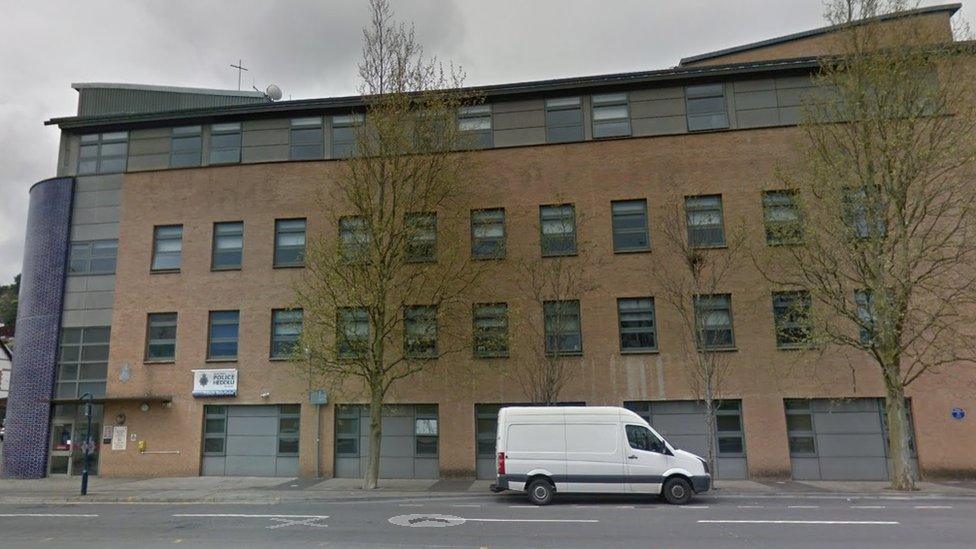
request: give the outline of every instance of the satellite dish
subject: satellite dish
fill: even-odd
[[[282,91],[276,84],[271,84],[266,87],[265,94],[270,100],[275,101],[282,99]]]

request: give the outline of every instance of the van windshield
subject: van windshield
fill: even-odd
[[[626,430],[628,442],[631,448],[640,450],[660,453],[664,453],[665,446],[664,442],[646,427],[637,425],[627,425]]]

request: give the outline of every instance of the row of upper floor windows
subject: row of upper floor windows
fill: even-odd
[[[618,92],[585,96],[549,98],[544,101],[545,143],[562,143],[583,141],[588,133],[594,139],[629,137],[632,133],[631,92]],[[356,154],[357,128],[366,122],[363,114],[303,117],[290,119],[288,131],[289,160],[311,160],[329,158],[345,158]],[[171,128],[168,168],[180,168],[207,165],[235,164],[242,162],[243,130],[241,122],[209,124],[207,146],[204,139],[205,126],[197,125]],[[726,129],[730,127],[729,104],[725,82],[683,87],[682,107],[671,114],[684,117],[687,132]],[[77,171],[79,175],[127,172],[128,144],[128,131],[81,135]],[[456,118],[459,130],[470,137],[470,146],[474,148],[490,148],[494,146],[493,132],[495,128],[492,104],[482,104],[459,108]],[[588,110],[589,132],[585,131],[584,107]],[[327,132],[331,150],[326,154]]]

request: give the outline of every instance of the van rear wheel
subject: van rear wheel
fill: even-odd
[[[679,477],[670,477],[664,484],[662,494],[668,503],[676,505],[683,505],[687,503],[692,499],[693,493],[692,487],[686,479]]]
[[[549,504],[553,497],[555,490],[552,484],[548,481],[544,479],[536,479],[529,485],[528,494],[530,502],[540,506]]]

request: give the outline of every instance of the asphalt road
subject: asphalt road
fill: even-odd
[[[677,507],[649,499],[615,498],[564,498],[547,507],[533,507],[517,496],[467,495],[454,497],[394,499],[376,498],[366,501],[338,500],[330,502],[265,504],[114,504],[0,505],[0,546],[5,547],[227,547],[327,547],[331,548],[436,547],[512,548],[693,547],[725,548],[878,547],[972,548],[976,543],[976,499],[935,499],[927,498],[893,499],[701,497],[688,506]]]

